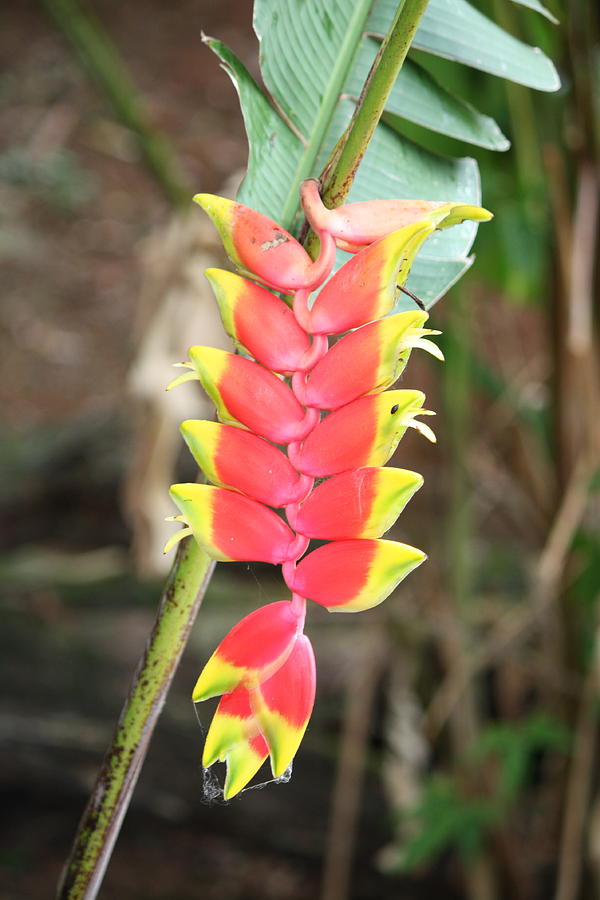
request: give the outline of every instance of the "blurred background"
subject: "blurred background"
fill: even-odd
[[[404,438],[394,462],[425,473],[425,486],[401,518],[393,536],[426,549],[431,559],[382,607],[354,618],[311,609],[309,631],[316,648],[319,681],[316,708],[289,783],[248,792],[228,805],[207,804],[200,765],[202,731],[189,698],[197,673],[219,639],[246,611],[283,595],[280,579],[269,567],[219,564],[164,711],[100,896],[122,900],[370,900],[376,898],[467,900],[589,900],[600,897],[600,809],[598,747],[600,516],[598,332],[593,310],[598,293],[599,21],[594,0],[551,4],[560,26],[501,0],[476,4],[509,31],[543,48],[558,64],[564,88],[546,96],[428,56],[439,77],[496,119],[514,144],[505,154],[492,154],[411,128],[409,136],[442,153],[479,157],[485,204],[497,217],[477,235],[475,267],[433,312],[433,327],[442,328],[446,365],[413,355],[403,383],[427,391],[429,407],[438,410],[436,447],[412,433]],[[112,0],[12,0],[0,12],[0,242],[4,295],[0,311],[1,435],[0,673],[7,697],[0,713],[0,782],[4,815],[0,835],[0,899],[29,900],[51,896],[154,615],[167,563],[161,555],[168,483],[195,477],[176,430],[180,419],[209,414],[199,391],[188,385],[167,396],[163,389],[190,343],[225,343],[202,270],[223,263],[213,230],[189,201],[194,191],[233,192],[245,165],[246,143],[235,91],[200,37],[203,30],[230,45],[258,77],[250,0],[146,0],[125,4]]]

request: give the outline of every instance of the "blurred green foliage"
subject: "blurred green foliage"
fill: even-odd
[[[98,189],[98,182],[94,175],[81,164],[75,153],[64,147],[36,158],[25,148],[13,145],[0,154],[0,179],[14,185],[24,186],[40,193],[44,200],[58,209],[68,212],[73,212],[83,207],[92,200]]]
[[[506,819],[515,803],[528,784],[534,762],[547,750],[566,752],[569,745],[569,733],[561,723],[545,715],[537,713],[518,723],[494,723],[481,732],[456,775],[431,774],[424,782],[422,799],[405,817],[405,821],[416,820],[418,829],[405,843],[399,859],[399,867],[405,870],[415,869],[447,850],[455,850],[466,862],[481,853],[489,833]],[[490,777],[483,786],[473,788],[473,773],[489,773]]]

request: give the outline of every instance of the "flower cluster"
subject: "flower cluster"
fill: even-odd
[[[393,200],[350,204],[331,211],[322,205],[316,180],[307,180],[300,191],[304,211],[321,244],[314,262],[296,239],[269,218],[234,201],[202,193],[196,199],[214,221],[237,272],[207,269],[225,327],[243,355],[203,346],[191,347],[185,372],[169,386],[198,379],[215,404],[220,422],[189,420],[182,424],[183,437],[210,484],[175,484],[170,490],[184,527],[168,542],[167,549],[189,534],[216,560],[259,561],[280,565],[292,600],[272,603],[250,613],[231,630],[208,661],[194,689],[193,701],[222,696],[204,744],[203,764],[206,768],[219,759],[228,765],[224,791],[226,799],[241,791],[269,756],[274,777],[280,777],[294,758],[311,714],[315,692],[315,661],[310,641],[303,632],[307,598],[333,611],[352,612],[371,608],[386,598],[406,575],[426,559],[422,550],[382,538],[423,481],[419,473],[384,466],[408,427],[435,441],[430,428],[416,417],[427,415],[422,391],[408,389],[390,390],[415,347],[443,357],[424,326],[428,314],[419,310],[389,315],[420,246],[434,230],[468,219],[489,219],[487,211],[462,204]],[[337,246],[355,255],[332,276]],[[327,542],[307,553],[311,538]],[[330,349],[328,337],[343,335]]]

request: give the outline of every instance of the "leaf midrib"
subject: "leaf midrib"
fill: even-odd
[[[360,0],[356,4],[354,11],[339,51],[337,60],[324,93],[305,148],[298,162],[282,211],[281,220],[284,227],[291,227],[298,205],[298,193],[301,182],[310,175],[331,121],[332,115],[347,78],[357,47],[374,0]]]

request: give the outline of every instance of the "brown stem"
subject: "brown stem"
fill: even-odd
[[[365,757],[375,692],[385,663],[388,649],[387,639],[381,624],[376,624],[363,636],[361,652],[355,662],[352,679],[348,685],[338,764],[331,805],[321,896],[321,900],[348,900],[352,862],[363,779]]]
[[[468,683],[476,674],[492,664],[519,641],[524,639],[539,620],[547,607],[556,601],[565,563],[575,532],[581,521],[587,507],[590,470],[588,463],[582,462],[576,468],[564,496],[534,571],[531,590],[528,597],[518,609],[503,616],[495,627],[490,638],[466,660],[464,666],[451,672],[433,699],[427,712],[425,730],[430,740],[436,736],[459,702]]]
[[[598,674],[593,663],[585,678],[576,724],[575,739],[569,774],[560,852],[558,882],[555,900],[577,900],[581,876],[586,815],[589,801],[596,755],[595,750],[597,742],[597,700],[599,691]]]

